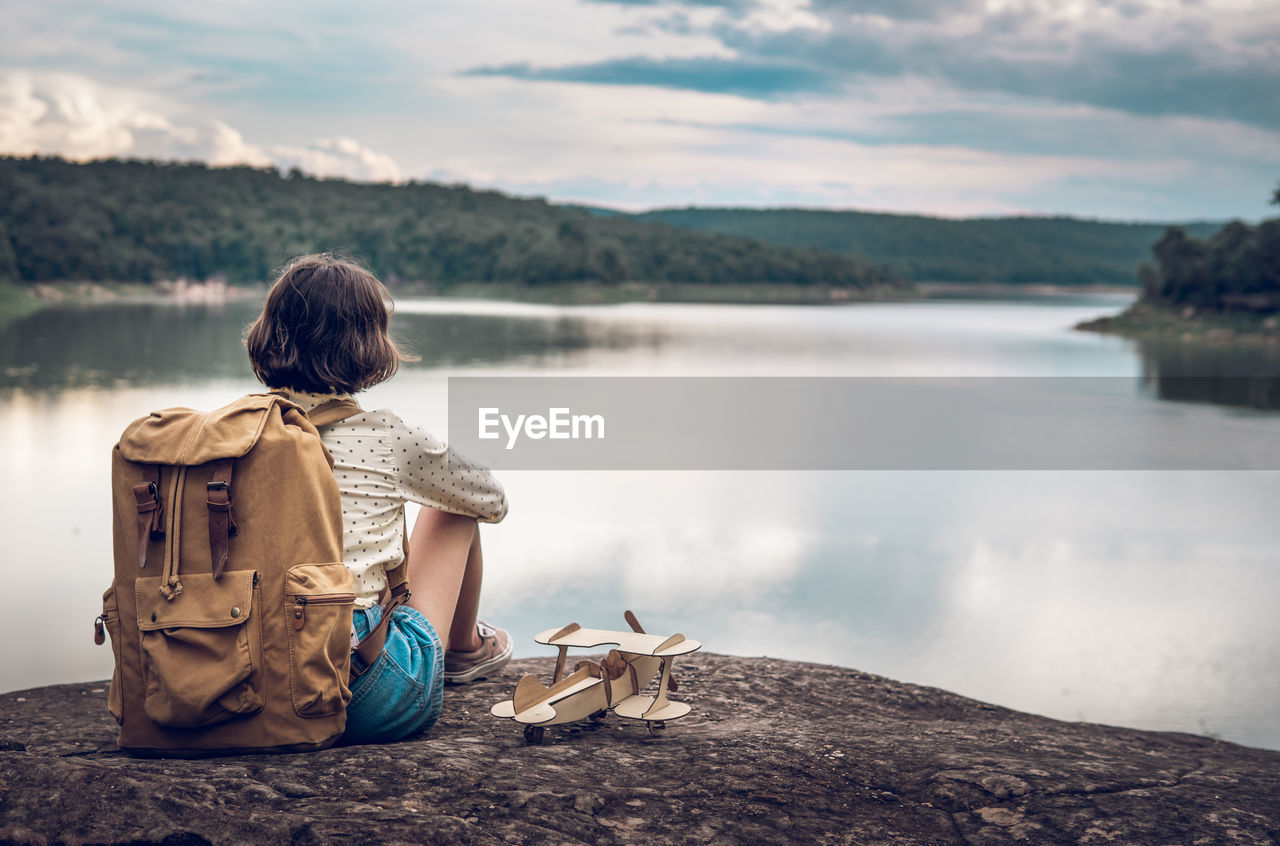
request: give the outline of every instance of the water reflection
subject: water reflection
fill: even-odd
[[[1197,732],[1208,730],[1245,743],[1280,747],[1280,619],[1270,610],[1280,579],[1272,558],[1280,533],[1269,512],[1280,491],[1280,474],[1215,472],[955,473],[847,472],[843,473],[510,473],[503,476],[517,509],[486,541],[490,608],[509,625],[524,656],[548,654],[530,641],[535,632],[574,620],[586,625],[611,625],[622,607],[633,607],[654,630],[679,630],[719,650],[853,666],[1056,717]]]
[[[207,308],[149,304],[114,304],[95,307],[68,306],[47,308],[4,326],[0,333],[0,386],[46,391],[82,387],[137,386],[250,375],[244,351],[237,341],[251,311],[243,307]]]
[[[565,308],[423,301],[402,302],[393,319],[394,334],[421,359],[408,368],[435,370],[502,366],[577,369],[606,363],[661,372],[835,375],[1129,375],[1114,352],[1116,346],[1135,349],[1141,374],[1157,399],[1267,410],[1280,410],[1280,347],[1272,345],[1189,344],[1173,340],[1127,341],[1062,332],[1066,312],[1114,310],[1114,299],[1073,295],[1050,301],[978,302],[930,302],[844,308],[682,306]],[[253,378],[239,338],[260,307],[257,302],[235,302],[216,307],[134,303],[48,308],[0,328],[0,388],[51,391],[81,387],[121,387]]]
[[[1157,398],[1168,401],[1198,403],[1271,411],[1280,410],[1280,346],[1260,343],[1230,344],[1181,342],[1169,338],[1137,341],[1145,380]]]
[[[121,303],[98,306],[51,307],[0,328],[0,387],[44,391],[84,387],[121,387],[171,384],[214,379],[253,378],[240,337],[261,308],[257,302],[236,302],[217,307],[196,307],[149,303]],[[416,312],[410,307],[397,312],[393,321],[395,335],[422,360],[407,366],[422,368],[452,368],[504,363],[528,364],[567,361],[584,350],[611,351],[661,347],[667,336],[658,328],[595,321],[550,309],[512,314]]]

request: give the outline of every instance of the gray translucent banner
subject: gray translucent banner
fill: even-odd
[[[1280,469],[1280,380],[1272,378],[1194,377],[797,378],[785,377],[453,377],[449,379],[449,435],[454,448],[496,469],[635,470],[770,470],[1259,469]]]

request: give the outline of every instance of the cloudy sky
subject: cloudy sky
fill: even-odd
[[[1260,218],[1280,175],[1280,0],[435,0],[431,2],[269,2],[245,0],[191,4],[154,0],[0,0],[0,153],[59,153],[70,157],[137,156],[296,166],[313,173],[379,180],[433,179],[631,209],[692,204],[854,208],[952,215],[1058,213],[1117,219]]]

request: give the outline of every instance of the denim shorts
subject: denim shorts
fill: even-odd
[[[392,614],[383,652],[351,685],[352,697],[347,709],[346,729],[341,743],[374,743],[398,740],[424,731],[434,725],[441,712],[443,696],[443,646],[431,623],[420,612],[407,606],[399,606]],[[363,638],[381,619],[382,609],[377,606],[369,609],[356,609],[353,615],[353,627],[357,638]]]

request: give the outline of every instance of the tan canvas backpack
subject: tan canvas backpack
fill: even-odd
[[[112,453],[115,579],[105,594],[95,640],[109,633],[115,661],[107,706],[120,725],[119,746],[139,753],[166,754],[212,751],[295,751],[327,747],[343,733],[349,690],[353,583],[343,560],[341,503],[330,456],[321,443],[315,424],[295,405],[275,394],[251,395],[209,413],[177,408],[156,412],[129,425]],[[326,425],[360,410],[349,402],[345,408],[319,409]]]

